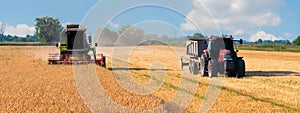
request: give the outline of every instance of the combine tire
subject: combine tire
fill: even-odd
[[[242,59],[238,59],[237,62],[237,67],[238,65],[236,73],[236,77],[239,78],[245,77],[245,61]]]
[[[207,64],[205,63],[205,59],[204,55],[202,55],[200,61],[200,74],[202,77],[207,76],[208,76],[207,67],[206,69]]]
[[[208,64],[208,74],[210,78],[215,77],[217,77],[218,69],[217,61],[216,63],[214,60],[210,60]]]

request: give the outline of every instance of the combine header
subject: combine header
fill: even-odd
[[[86,31],[86,29],[77,24],[71,24],[66,26],[68,27],[60,33],[60,42],[55,46],[60,49],[60,53],[50,53],[49,55],[48,62],[50,65],[53,64],[82,64],[95,63],[103,67],[106,67],[106,57],[102,54],[97,54],[95,48],[99,44],[95,43],[95,47],[94,47],[92,47],[91,41],[92,43],[92,38],[91,36],[87,36]]]

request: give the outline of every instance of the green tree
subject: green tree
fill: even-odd
[[[62,25],[60,24],[59,19],[50,17],[47,16],[47,17],[36,18],[35,21],[36,22],[35,27],[36,31],[35,36],[39,38],[42,43],[49,42],[58,42],[59,40],[59,34],[63,29]]]
[[[201,33],[196,33],[192,36],[187,36],[188,39],[204,39],[206,37]]]
[[[300,43],[300,36],[298,36],[293,42],[293,44],[298,45],[299,47]]]
[[[286,42],[286,45],[291,45],[292,44],[288,39]]]
[[[262,39],[258,39],[257,43],[260,44],[264,43],[263,42],[263,40]]]
[[[201,33],[195,33],[193,36],[194,39],[204,39],[206,37]]]
[[[135,28],[131,25],[126,25],[122,27],[118,32],[120,35],[127,35],[135,31]]]
[[[4,37],[4,31],[6,26],[4,24],[0,23],[0,42],[2,42]]]
[[[118,31],[120,38],[119,42],[124,44],[122,45],[134,45],[138,44],[142,42],[143,39],[144,41],[145,35],[144,30],[140,28],[135,28],[134,26],[130,25],[126,25],[124,26]]]
[[[98,28],[96,31],[95,35],[94,42],[96,42],[100,45],[98,46],[113,46],[118,37],[118,33],[107,28]]]

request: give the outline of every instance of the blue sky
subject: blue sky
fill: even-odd
[[[49,16],[59,18],[62,24],[71,23],[80,23],[86,26],[89,30],[89,32],[94,33],[96,29],[106,26],[114,30],[118,30],[122,26],[128,24],[143,28],[146,33],[152,33],[160,35],[165,34],[171,36],[191,35],[195,32],[201,32],[208,35],[232,34],[236,37],[254,41],[260,38],[265,39],[286,39],[293,40],[296,36],[300,35],[300,10],[298,6],[300,1],[294,0],[228,0],[226,1],[214,0],[131,0],[72,0],[17,0],[2,0],[0,10],[0,22],[7,25],[5,34],[22,36],[34,33],[34,19],[37,17]]]

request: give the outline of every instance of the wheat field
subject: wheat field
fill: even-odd
[[[92,64],[79,66],[82,68],[90,67],[94,68],[99,82],[103,89],[104,94],[112,101],[118,105],[131,110],[150,110],[156,108],[160,108],[159,112],[175,112],[171,110],[181,110],[184,112],[199,112],[203,103],[208,99],[206,93],[210,86],[212,79],[205,77],[195,76],[187,74],[186,67],[183,72],[179,68],[179,56],[184,56],[185,48],[162,46],[140,46],[135,48],[129,47],[103,48],[99,48],[98,52],[103,52],[107,57],[108,70]],[[1,89],[0,100],[0,112],[98,112],[100,108],[96,105],[86,101],[85,95],[81,92],[75,75],[76,67],[69,65],[48,65],[47,62],[48,53],[57,52],[56,47],[0,47],[0,85]],[[222,85],[220,92],[208,112],[300,112],[300,53],[280,52],[266,52],[241,50],[238,55],[244,57],[246,64],[246,77],[242,79],[230,78],[223,78]],[[126,85],[130,86],[131,84],[121,84],[122,80],[126,81],[129,79],[140,85],[157,82],[159,87],[146,90],[147,94],[135,93],[126,89]],[[173,103],[178,109],[165,108],[160,106]],[[122,112],[115,108],[111,108],[109,112]],[[104,96],[95,98],[94,103],[97,103],[97,99],[103,100]],[[130,73],[129,77],[122,76],[126,73]],[[183,98],[177,98],[179,94],[181,94]]]

